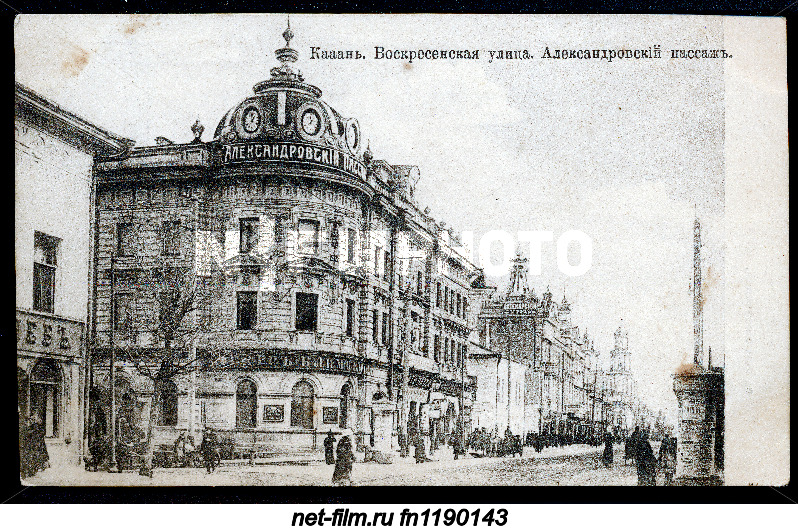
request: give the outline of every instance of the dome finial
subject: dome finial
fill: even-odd
[[[287,28],[283,33],[282,35],[286,42],[286,48],[290,47],[290,41],[294,36],[293,32],[291,31],[290,22],[290,14],[288,14],[287,17]]]
[[[280,79],[291,80],[303,80],[300,74],[292,69],[289,64],[297,61],[298,57],[298,52],[290,47],[290,41],[294,38],[294,34],[290,26],[290,14],[289,16],[286,30],[281,34],[286,43],[285,47],[279,49],[275,51],[276,58],[280,61],[281,66],[271,69],[272,77]]]

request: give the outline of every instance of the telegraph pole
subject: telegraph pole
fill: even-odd
[[[116,449],[116,417],[115,384],[115,321],[116,311],[114,294],[115,296],[115,260],[113,255],[111,255],[111,264],[110,268],[111,278],[111,290],[110,301],[111,307],[110,312],[111,316],[110,321],[110,354],[109,373],[111,417],[110,431],[111,435],[111,447],[110,454],[109,471],[113,472],[117,472]]]

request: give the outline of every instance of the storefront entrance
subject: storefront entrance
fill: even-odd
[[[53,360],[41,360],[32,371],[30,382],[30,415],[39,417],[44,425],[46,437],[50,438],[59,436],[60,422],[59,418],[61,386],[61,375],[57,365]]]

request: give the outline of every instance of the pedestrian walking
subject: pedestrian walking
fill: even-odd
[[[635,459],[639,441],[640,441],[640,427],[636,425],[634,432],[626,439],[625,446],[625,451],[624,458],[626,461]]]
[[[181,432],[174,444],[174,450],[175,462],[176,466],[181,467],[185,467],[186,463],[186,436],[185,432]]]
[[[676,466],[676,459],[675,440],[666,435],[661,444],[659,452],[659,464],[664,476],[664,485],[668,486],[673,485]]]
[[[400,449],[400,455],[403,459],[409,455],[409,450],[408,439],[404,432],[404,429],[400,426],[398,429],[398,441]]]
[[[336,448],[336,454],[335,467],[331,482],[335,486],[347,486],[351,485],[351,476],[353,467],[354,457],[351,438],[352,434],[351,430],[342,431],[342,436]]]
[[[637,463],[638,485],[645,486],[654,486],[656,483],[655,479],[656,475],[656,460],[654,456],[652,447],[648,439],[648,433],[644,430],[640,435],[636,447],[635,458]]]
[[[327,465],[335,464],[335,456],[334,451],[335,439],[332,430],[330,430],[324,440],[325,456],[325,460]]]
[[[604,449],[602,457],[602,461],[605,467],[610,467],[613,462],[613,437],[611,433],[607,431],[604,436]]]
[[[219,462],[219,443],[218,438],[212,429],[208,428],[203,435],[202,441],[200,445],[200,449],[206,469],[208,474],[214,472]]]

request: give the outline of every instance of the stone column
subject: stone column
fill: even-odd
[[[722,485],[722,476],[716,471],[714,450],[715,442],[716,414],[714,407],[716,398],[715,393],[722,385],[722,374],[705,370],[699,365],[692,364],[678,370],[674,377],[674,389],[679,405],[676,481],[678,485]]]

